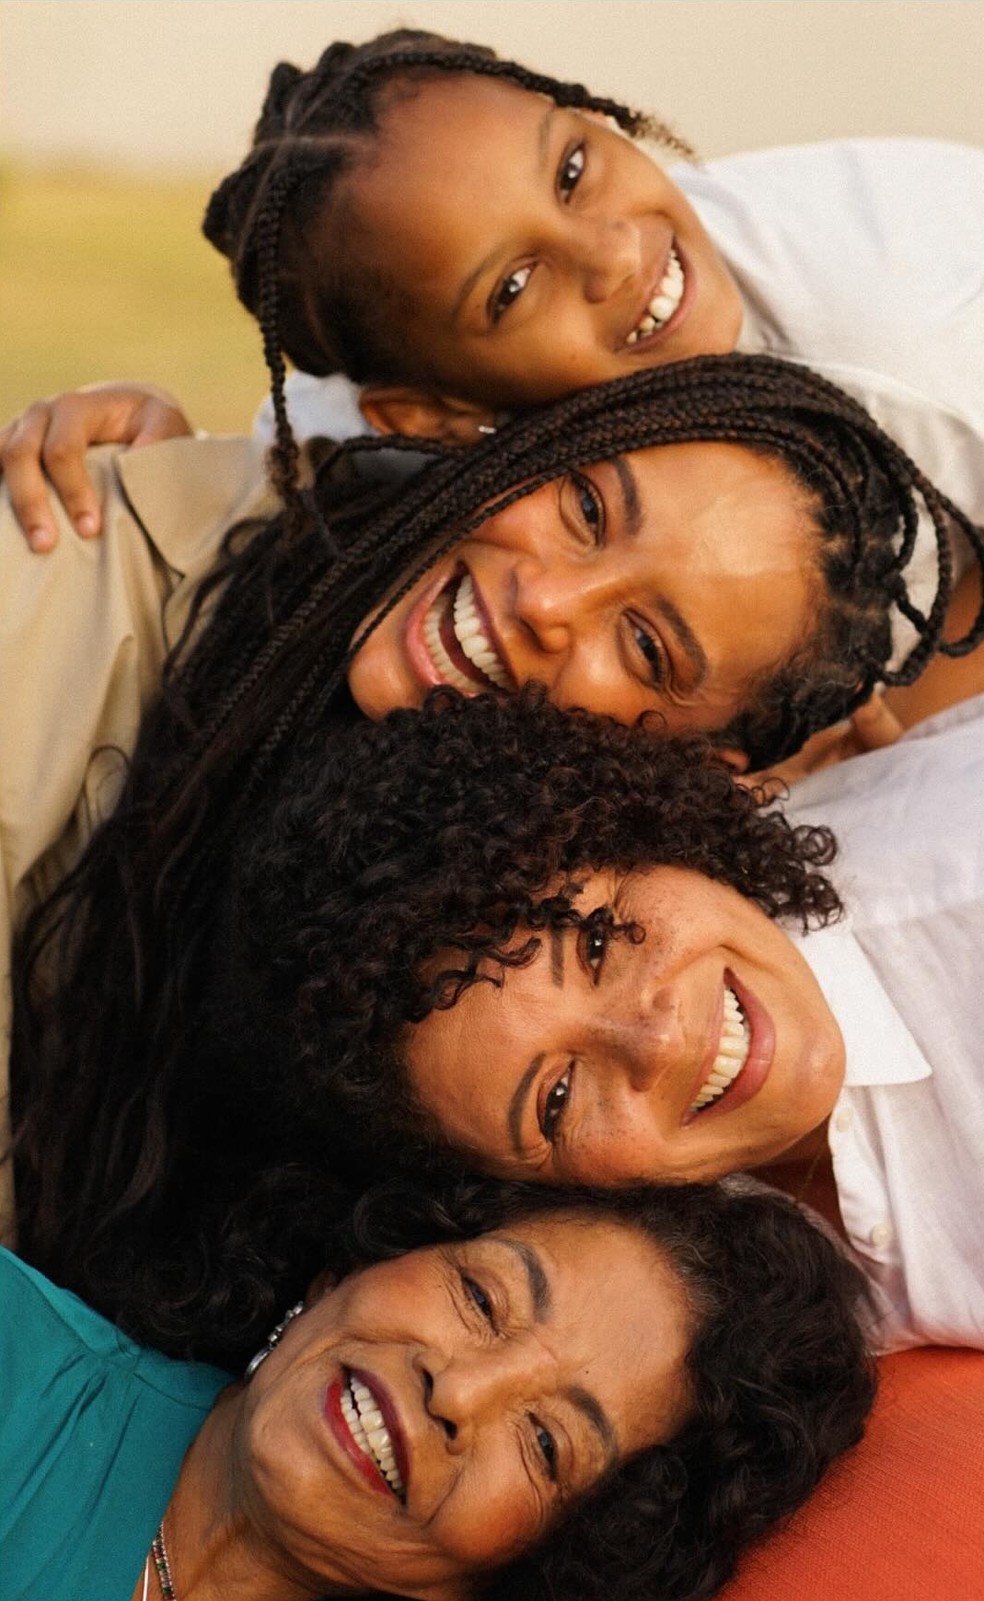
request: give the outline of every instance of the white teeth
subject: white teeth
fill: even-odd
[[[457,639],[465,655],[499,688],[507,690],[510,686],[509,676],[487,638],[475,604],[474,584],[467,571],[460,581],[454,603],[453,625]]]
[[[441,625],[444,617],[450,615],[450,602],[447,590],[443,590],[424,618],[423,632],[426,645],[442,682],[467,694],[475,694],[477,685],[462,673],[447,653],[441,638]]]
[[[667,322],[679,306],[685,283],[685,276],[675,248],[671,247],[665,273],[639,324],[628,336],[627,344],[634,344],[648,337],[659,327]]]
[[[717,1099],[734,1083],[745,1065],[750,1043],[750,1031],[742,1013],[739,1002],[731,989],[725,986],[722,1030],[718,1051],[707,1077],[690,1108],[690,1112],[696,1112]]]
[[[510,676],[486,637],[475,601],[474,584],[466,572],[459,581],[452,600],[450,589],[446,586],[429,609],[423,623],[424,639],[435,666],[443,681],[465,693],[474,694],[480,686],[460,670],[448,654],[441,637],[442,624],[450,619],[458,642],[464,654],[492,686],[507,690],[511,687]]]
[[[392,1442],[372,1392],[353,1375],[341,1389],[341,1410],[353,1439],[363,1453],[374,1460],[393,1491],[402,1498],[405,1486],[396,1465]]]

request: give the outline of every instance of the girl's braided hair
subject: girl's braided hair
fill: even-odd
[[[692,150],[663,123],[616,101],[593,95],[581,84],[562,82],[497,57],[491,49],[418,30],[400,28],[361,45],[333,42],[308,73],[282,62],[273,71],[251,150],[239,168],[223,180],[209,201],[203,224],[206,237],[231,262],[239,299],[259,322],[271,383],[276,431],[272,462],[276,486],[287,491],[296,483],[296,452],[285,408],[283,351],[303,370],[320,376],[343,369],[355,382],[420,378],[420,372],[409,372],[391,318],[379,315],[385,274],[349,271],[343,237],[336,238],[330,251],[315,252],[309,239],[313,224],[329,215],[339,182],[367,152],[378,133],[380,117],[398,91],[437,77],[471,73],[505,82],[553,100],[559,106],[593,111],[609,117],[630,136],[656,138],[680,156],[692,156]]]
[[[14,1075],[22,1249],[42,1268],[151,1344],[225,1360],[250,1342],[313,1262],[324,1219],[380,1175],[455,1167],[435,1108],[418,1106],[403,1066],[407,1026],[532,956],[545,929],[604,925],[612,938],[639,938],[639,929],[617,926],[610,911],[576,908],[577,880],[594,869],[681,866],[730,886],[774,917],[807,926],[836,917],[839,901],[823,870],[834,852],[827,830],[794,827],[731,777],[702,740],[649,739],[610,720],[559,710],[533,685],[513,697],[434,695],[426,707],[340,730],[326,724],[299,742],[239,839],[226,881],[177,947],[151,892],[126,906],[78,896],[59,929],[43,969],[31,971],[18,954]],[[433,959],[451,950],[451,963],[437,975]]]

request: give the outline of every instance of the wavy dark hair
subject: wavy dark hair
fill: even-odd
[[[422,1244],[459,1239],[548,1215],[632,1227],[654,1243],[681,1279],[694,1324],[686,1368],[692,1395],[691,1418],[670,1442],[652,1447],[615,1469],[525,1556],[473,1582],[472,1594],[483,1601],[691,1601],[712,1595],[732,1573],[740,1550],[806,1499],[832,1461],[859,1439],[876,1390],[863,1332],[872,1316],[865,1281],[853,1263],[790,1202],[744,1180],[709,1186],[558,1191],[463,1181],[436,1198],[399,1185],[366,1195],[335,1247],[344,1267],[383,1259]]]
[[[440,1171],[449,1164],[437,1120],[414,1103],[402,1063],[406,1028],[490,973],[533,958],[542,930],[583,923],[574,903],[578,874],[600,867],[684,866],[733,887],[772,916],[805,925],[836,917],[840,902],[823,871],[834,851],[826,830],[790,827],[781,813],[736,784],[703,740],[666,741],[588,714],[561,712],[533,686],[515,697],[434,695],[425,709],[312,736],[285,765],[267,809],[255,812],[202,936],[178,963],[151,919],[153,986],[141,995],[108,980],[105,908],[82,895],[45,932],[44,962],[16,960],[14,1083],[21,1240],[28,1259],[148,1342],[178,1354],[220,1356],[274,1307],[306,1238],[302,1220],[343,1212],[352,1196],[395,1169]],[[448,947],[461,955],[438,980],[422,976]]]

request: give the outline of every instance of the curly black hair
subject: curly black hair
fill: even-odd
[[[464,1181],[435,1197],[392,1183],[365,1197],[335,1242],[345,1267],[382,1259],[426,1243],[461,1238],[549,1215],[626,1226],[650,1239],[680,1276],[694,1324],[687,1365],[692,1398],[692,1416],[673,1440],[649,1448],[613,1471],[526,1555],[472,1583],[474,1601],[693,1601],[712,1595],[732,1573],[739,1551],[805,1500],[834,1459],[858,1440],[875,1394],[874,1373],[864,1339],[872,1311],[863,1275],[791,1202],[746,1181],[662,1189],[556,1191]]]
[[[836,917],[839,899],[823,872],[834,851],[826,830],[791,827],[781,814],[738,785],[701,740],[666,741],[602,718],[562,712],[533,687],[512,698],[435,693],[425,709],[312,736],[283,768],[268,807],[254,814],[204,934],[191,950],[158,962],[159,986],[137,996],[94,963],[106,909],[83,899],[48,931],[47,961],[15,964],[15,1108],[21,1236],[28,1258],[150,1343],[177,1353],[221,1357],[272,1311],[314,1224],[394,1168],[441,1171],[450,1163],[435,1122],[415,1104],[401,1059],[407,1025],[455,998],[490,967],[529,959],[542,929],[577,923],[576,875],[597,867],[685,866],[735,888],[770,916],[808,925]],[[461,952],[450,982],[423,978],[431,960],[452,946]]]

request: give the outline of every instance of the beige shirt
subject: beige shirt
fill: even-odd
[[[0,1005],[0,1149],[6,1150],[9,1134],[8,1073],[11,932],[29,907],[73,865],[95,826],[114,804],[143,713],[158,688],[163,660],[181,634],[197,584],[212,563],[229,528],[245,517],[268,516],[277,508],[264,479],[264,450],[251,439],[176,439],[133,452],[105,446],[90,453],[90,466],[104,506],[104,533],[97,541],[81,541],[59,509],[59,546],[45,557],[31,553],[13,516],[5,490],[0,490]],[[9,1162],[0,1167],[0,1238],[10,1233],[12,1188]]]

